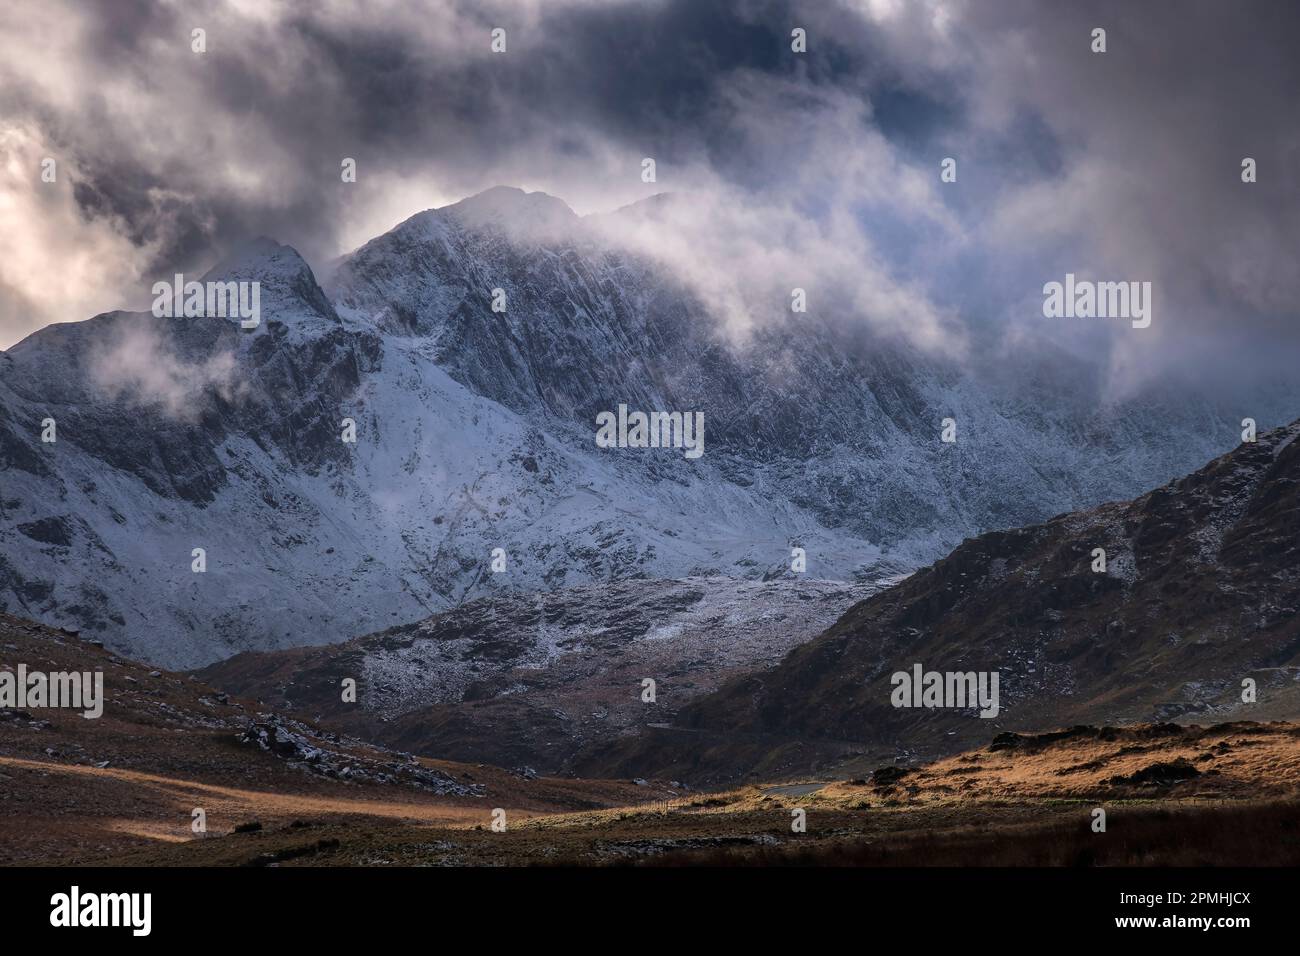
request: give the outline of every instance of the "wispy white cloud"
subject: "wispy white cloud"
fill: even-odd
[[[234,351],[218,351],[198,361],[186,361],[150,324],[123,322],[106,349],[93,355],[89,368],[91,383],[109,397],[154,407],[175,419],[191,421],[200,416],[214,393],[229,402],[240,400],[249,393],[249,387],[241,377]]]

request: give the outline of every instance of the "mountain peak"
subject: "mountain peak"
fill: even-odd
[[[512,230],[543,230],[548,231],[566,228],[579,220],[575,212],[562,200],[541,191],[528,192],[517,187],[495,186],[451,205],[439,208],[437,212],[450,214],[467,224],[480,227],[490,225],[500,226]]]
[[[203,281],[254,281],[258,283],[263,309],[280,322],[296,316],[336,323],[340,321],[331,304],[321,289],[311,268],[296,249],[266,236],[260,236],[235,246],[223,259],[203,276]]]
[[[234,245],[203,277],[204,281],[214,280],[262,279],[278,277],[290,279],[298,277],[304,272],[311,274],[310,267],[295,249],[268,236],[260,236]]]

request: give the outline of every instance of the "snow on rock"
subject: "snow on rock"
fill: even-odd
[[[498,188],[450,207],[420,213],[335,264],[325,290],[293,249],[262,238],[237,251],[207,277],[261,283],[262,324],[247,332],[233,319],[164,319],[119,312],[41,330],[0,356],[0,610],[91,632],[114,650],[169,667],[194,667],[249,650],[338,642],[482,598],[612,581],[722,576],[756,581],[789,576],[793,547],[805,548],[810,577],[871,583],[917,568],[971,535],[1138,493],[1225,449],[1233,434],[1215,408],[1165,395],[1114,410],[1082,400],[1046,370],[989,382],[897,346],[855,347],[833,321],[807,317],[799,328],[762,330],[747,347],[723,342],[700,303],[652,264],[607,247],[558,198]],[[704,411],[705,455],[691,462],[677,449],[617,450],[594,446],[595,415],[621,404],[640,410]],[[952,414],[961,425],[957,444],[939,442],[939,421]],[[58,442],[39,440],[46,417],[57,420]],[[344,418],[356,423],[356,444],[341,441]],[[495,288],[506,291],[507,311],[490,310]],[[104,370],[103,354],[124,355],[135,358]],[[500,548],[507,570],[492,572],[491,553]],[[206,571],[194,572],[195,549],[203,549]]]

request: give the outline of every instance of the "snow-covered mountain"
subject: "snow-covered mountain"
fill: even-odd
[[[226,318],[162,319],[123,311],[43,329],[0,356],[0,610],[90,631],[124,653],[171,666],[198,666],[244,650],[339,642],[505,590],[549,589],[615,579],[788,575],[793,545],[806,549],[810,577],[872,580],[931,560],[967,536],[1130,495],[1162,482],[1236,443],[1238,415],[1166,395],[1108,410],[1062,387],[1059,368],[1023,369],[992,382],[897,345],[866,347],[829,316],[761,330],[743,346],[723,340],[695,297],[654,262],[612,246],[556,198],[499,187],[455,205],[418,214],[335,264],[323,288],[296,251],[266,239],[251,243],[204,278],[260,282],[262,323],[250,332]],[[598,449],[594,417],[621,404],[640,410],[704,412],[705,455],[689,461],[679,449]],[[956,444],[939,441],[944,417],[960,422]],[[356,443],[342,441],[345,418],[356,422]],[[506,311],[492,311],[493,289],[505,292]],[[56,421],[56,442],[42,441],[47,418]],[[204,549],[206,572],[193,571],[196,548]],[[491,569],[499,547],[505,571]]]

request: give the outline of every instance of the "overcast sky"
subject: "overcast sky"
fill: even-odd
[[[1015,0],[825,0],[813,3],[433,0],[429,2],[72,0],[5,0],[0,18],[0,349],[49,322],[80,320],[110,308],[147,308],[149,285],[175,271],[202,272],[234,243],[264,233],[296,247],[318,268],[414,213],[501,183],[548,191],[582,214],[606,211],[663,190],[692,196],[686,216],[650,247],[693,283],[714,283],[711,304],[728,324],[753,319],[737,302],[764,282],[809,287],[810,305],[950,351],[1014,349],[1049,340],[1095,357],[1119,388],[1169,369],[1234,375],[1300,358],[1300,57],[1300,4],[1284,0],[1044,3]],[[1152,281],[1153,325],[1043,318],[1042,285],[1071,272],[1099,280]],[[1242,158],[1258,161],[1258,183],[1241,182]],[[340,182],[342,158],[356,158],[357,183]],[[957,183],[939,181],[944,157],[957,159]],[[657,160],[657,183],[641,182],[642,158]],[[491,52],[492,28],[506,29],[506,53]],[[791,51],[793,28],[807,30],[807,53]],[[1107,52],[1091,52],[1093,28],[1106,29]],[[41,182],[43,158],[57,161],[57,181]],[[192,51],[192,29],[206,30],[206,53]]]

